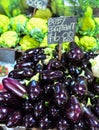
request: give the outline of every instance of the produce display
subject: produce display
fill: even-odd
[[[50,17],[58,17],[54,15],[49,8],[44,9],[46,10],[37,9],[37,10],[34,15],[33,14],[30,18],[28,15],[24,14],[19,14],[15,16],[12,16],[10,17],[3,14],[0,14],[0,20],[1,18],[0,25],[0,47],[3,48],[13,48],[16,50],[24,50],[22,51],[32,48],[49,46],[47,40],[48,28],[48,24],[47,24]],[[77,22],[75,38],[75,42],[85,51],[94,50],[98,50],[99,48],[99,40],[98,36],[99,32],[99,17],[94,17],[93,12],[93,8],[90,6],[85,6],[87,7],[83,9],[82,13],[78,18]],[[64,42],[63,44],[64,50],[68,49],[68,42]]]
[[[77,24],[76,27],[76,36],[75,40],[79,46],[83,48],[85,51],[90,50],[94,50],[99,49],[99,36],[98,38],[99,30],[99,17],[95,15],[94,10],[94,8],[99,8],[99,0],[93,0],[95,1],[89,0],[82,0],[84,1],[80,0],[51,0],[51,9],[53,14],[57,16],[74,16],[78,18]]]
[[[14,48],[15,50],[19,49],[17,50],[25,50],[31,48],[39,47],[41,43],[42,43],[46,36],[47,39],[47,19],[38,18],[34,17],[28,18],[26,15],[22,14],[10,18],[2,14],[0,14],[0,18],[3,20],[0,22],[1,25],[0,26],[0,35],[1,33],[0,40],[0,47],[3,48]],[[44,46],[48,45],[46,39],[46,43],[42,45]],[[24,42],[24,46],[23,44]]]
[[[80,17],[77,24],[78,30],[76,35],[78,36],[79,40],[78,42],[79,46],[83,46],[84,50],[88,50],[97,49],[98,51],[99,47],[99,40],[97,36],[99,33],[99,24],[97,20],[95,19],[99,19],[99,18],[97,18],[93,17],[93,9],[89,6],[87,6],[87,8],[85,10],[83,17]]]
[[[7,67],[0,63],[0,118],[0,124],[4,125],[9,128],[21,127],[30,128],[39,128],[43,130],[51,129],[64,130],[99,130],[99,56],[98,52],[99,48],[99,17],[94,15],[94,8],[99,7],[99,0],[76,0],[49,0],[49,3],[45,10],[30,7],[26,4],[26,0],[0,0],[0,48],[9,48],[17,50],[22,52],[22,55],[16,60],[12,70],[12,66],[7,65]],[[48,44],[48,22],[49,18],[56,17],[60,16],[73,16],[77,17],[76,30],[74,41],[70,42],[66,42],[62,43],[62,55],[60,60],[59,52],[60,52],[58,43]]]
[[[57,130],[89,130],[87,129],[94,130],[99,130],[99,74],[95,75],[94,73],[95,67],[99,64],[97,60],[99,55],[94,52],[90,51],[85,52],[74,42],[70,42],[68,51],[63,51],[62,54],[61,60],[58,60],[58,45],[55,46],[55,50],[47,47],[33,48],[26,50],[18,60],[17,60],[13,70],[9,72],[8,76],[2,80],[3,85],[6,91],[0,93],[0,123],[4,124],[8,127],[24,126],[27,128],[31,128],[35,127],[40,128],[43,130],[48,129],[57,128]]]

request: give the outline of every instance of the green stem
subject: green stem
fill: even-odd
[[[27,94],[23,94],[22,98],[23,97],[25,99],[29,99],[28,95]]]

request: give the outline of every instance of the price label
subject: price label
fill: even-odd
[[[26,2],[28,6],[40,9],[45,9],[47,7],[48,1],[49,0],[26,0]]]
[[[76,28],[76,19],[78,18],[74,17],[68,17],[63,16],[55,18],[50,18],[48,21],[48,42],[49,44],[53,43],[57,43],[68,42],[74,41],[75,32]]]

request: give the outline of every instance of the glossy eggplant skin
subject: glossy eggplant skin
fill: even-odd
[[[65,113],[67,118],[74,123],[78,122],[82,117],[83,114],[82,107],[79,101],[76,96],[72,95],[69,99],[66,105],[66,112]]]
[[[39,55],[37,54],[41,55],[44,54],[44,47],[39,47],[41,48],[35,48],[26,50],[23,55],[23,60],[26,61],[33,61],[34,60],[34,56]]]
[[[57,59],[53,59],[49,61],[48,68],[50,70],[61,70],[59,69],[63,68],[63,66],[60,61],[56,60]]]
[[[8,76],[9,77],[17,79],[26,79],[31,78],[34,74],[33,70],[30,68],[25,68],[27,67],[23,68],[15,69],[11,71],[10,72]]]
[[[5,122],[9,114],[11,114],[14,110],[13,109],[8,107],[0,106],[0,122]]]
[[[25,51],[23,57],[27,55],[27,56],[31,57],[29,56],[37,55],[39,52],[39,54],[43,54],[44,52],[44,48],[46,47],[42,47],[38,48],[35,48],[29,49]]]
[[[77,46],[72,42],[69,47],[66,51],[62,49],[62,56],[61,60],[58,59],[59,55],[59,43],[57,48],[47,48],[45,51],[44,48],[39,48],[31,49],[24,51],[23,56],[18,59],[15,66],[14,65],[14,70],[9,73],[8,77],[3,79],[3,85],[7,92],[0,93],[0,124],[5,124],[9,128],[20,127],[24,127],[28,129],[37,128],[44,130],[54,129],[61,130],[99,130],[99,95],[98,97],[99,91],[99,80],[95,77],[93,75],[91,68],[90,58],[96,58],[88,52],[84,52]]]
[[[24,86],[17,81],[16,79],[11,78],[7,77],[9,78],[4,78],[2,81],[4,88],[10,92],[11,92],[17,96],[23,98],[29,98],[27,96],[27,92]]]
[[[70,125],[67,120],[66,118],[62,117],[59,119],[58,120],[56,125],[57,129],[58,130],[70,130]]]
[[[10,128],[10,127],[14,127],[19,126],[22,124],[22,115],[20,111],[14,111],[13,113],[9,115],[6,121],[6,126]]]
[[[32,128],[36,126],[36,121],[35,117],[31,114],[26,114],[23,118],[23,125],[27,128]]]
[[[90,109],[83,104],[82,103],[83,113],[83,117],[86,123],[90,130],[98,130],[99,128],[99,119],[92,113]]]
[[[23,61],[16,63],[14,67],[14,69],[25,68],[30,68],[34,69],[34,65],[33,62],[30,62]]]
[[[63,77],[63,72],[58,70],[56,71],[48,70],[44,70],[41,75],[41,79],[44,80],[54,80],[52,81],[57,80]]]
[[[3,106],[15,107],[19,107],[20,105],[20,100],[19,102],[18,98],[15,98],[17,97],[13,94],[9,92],[0,92],[0,106],[4,105]]]
[[[61,83],[56,83],[54,86],[54,93],[55,97],[54,95],[55,99],[55,104],[57,104],[60,108],[64,108],[66,104],[68,99],[68,95],[66,90],[64,89],[64,85]]]
[[[27,89],[29,97],[29,99],[33,102],[35,102],[39,100],[40,98],[41,100],[42,94],[42,90],[40,85],[37,81],[33,80],[28,84],[28,89]]]

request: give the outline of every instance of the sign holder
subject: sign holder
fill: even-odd
[[[58,54],[58,58],[61,62],[62,52],[62,43],[59,43],[59,50]]]
[[[34,8],[33,13],[33,17],[35,15],[37,8]]]

